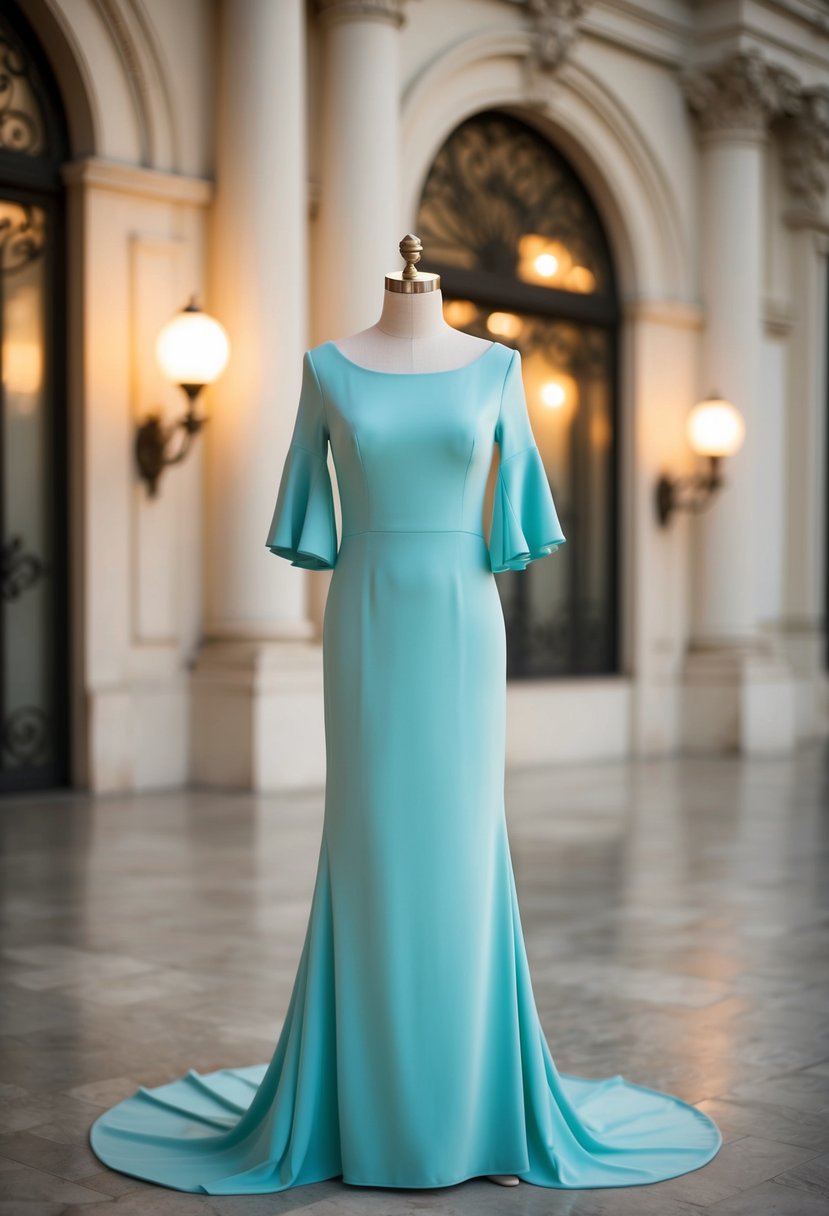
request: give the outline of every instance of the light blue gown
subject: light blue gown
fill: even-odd
[[[506,825],[504,799],[505,627],[494,571],[519,570],[565,542],[527,412],[519,353],[496,341],[471,364],[444,372],[390,374],[360,367],[327,341],[304,354],[301,396],[267,543],[272,552],[310,570],[332,568],[323,632],[327,780],[323,829],[309,922],[287,1011],[270,1063],[186,1074],[164,1085],[141,1089],[101,1115],[90,1130],[91,1146],[102,1162],[118,1171],[180,1190],[224,1194],[274,1192],[328,1178],[365,1186],[429,1188],[498,1172],[549,1188],[615,1187],[651,1183],[696,1169],[712,1159],[722,1143],[718,1127],[707,1115],[676,1097],[614,1076],[587,1078],[557,1072],[539,1022],[524,945]],[[500,461],[488,545],[480,524],[495,439]],[[342,511],[340,548],[326,453],[331,442]]]

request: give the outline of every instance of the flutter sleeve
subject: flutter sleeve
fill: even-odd
[[[524,569],[530,562],[553,552],[566,540],[560,525],[548,480],[529,419],[522,374],[520,351],[515,350],[511,358],[503,386],[500,411],[494,434],[499,446],[500,461],[495,489],[489,542],[490,564],[493,572]]]
[[[306,351],[303,358],[301,390],[293,432],[283,468],[275,507],[266,543],[271,552],[290,561],[292,565],[310,569],[327,569],[335,567],[337,556],[337,536],[332,487],[327,462],[329,436],[322,392],[310,352]]]

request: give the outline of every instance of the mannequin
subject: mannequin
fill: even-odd
[[[400,243],[400,250],[407,264],[403,271],[387,274],[381,315],[376,324],[334,344],[341,353],[355,363],[372,370],[399,374],[453,370],[474,361],[486,351],[491,343],[457,330],[445,321],[439,275],[415,271],[415,263],[420,259],[422,246],[418,238],[409,233]]]
[[[357,364],[371,370],[398,374],[452,370],[466,365],[483,355],[491,343],[459,331],[447,323],[444,317],[439,275],[414,271],[415,262],[420,261],[422,246],[416,235],[408,234],[400,241],[400,251],[407,264],[404,270],[386,275],[382,313],[376,324],[335,344],[342,355]],[[520,1180],[516,1175],[486,1175],[489,1180],[502,1186],[516,1186]]]

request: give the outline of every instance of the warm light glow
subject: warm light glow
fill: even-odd
[[[563,436],[567,434],[579,406],[579,386],[574,378],[551,361],[548,355],[539,350],[527,351],[522,361],[525,385],[530,415],[538,429],[538,437],[551,452],[560,448]]]
[[[230,351],[228,336],[223,326],[216,320],[198,309],[189,307],[180,312],[161,329],[156,342],[156,354],[163,373],[175,384],[205,385],[214,382],[226,367]]]
[[[742,445],[745,434],[745,425],[741,414],[732,403],[713,394],[692,408],[687,419],[687,433],[692,449],[699,455],[727,457],[734,454]]]
[[[595,413],[590,419],[588,428],[591,448],[594,453],[605,450],[610,446],[612,439],[612,432],[608,416],[604,413]]]
[[[523,321],[517,314],[506,312],[494,312],[489,314],[486,320],[486,327],[489,332],[501,338],[506,338],[516,340],[519,336],[523,327]]]
[[[555,409],[559,409],[564,405],[566,398],[566,392],[562,382],[555,380],[550,380],[542,386],[540,394],[543,404],[548,407]]]
[[[585,293],[592,293],[595,289],[595,276],[589,269],[583,266],[577,265],[572,267],[566,277],[565,285],[567,289],[578,292]]]
[[[448,324],[461,329],[472,326],[478,315],[478,306],[471,301],[458,299],[449,301],[444,304],[444,317]]]
[[[534,259],[534,265],[537,273],[543,277],[549,278],[554,276],[558,270],[559,264],[558,259],[552,254],[546,253],[540,255]]]
[[[570,274],[575,270],[590,275],[584,266],[574,266],[571,252],[561,241],[554,241],[552,237],[542,236],[540,232],[525,232],[518,240],[518,277],[523,279],[525,283],[539,283],[544,287],[560,287],[576,291],[592,291],[592,287],[581,286],[584,281],[577,273],[572,286],[570,282]]]
[[[8,339],[2,345],[2,366],[3,386],[10,396],[21,395],[31,399],[41,388],[43,369],[43,350],[38,342]],[[34,403],[23,404],[18,401],[16,408],[19,413],[33,412]]]

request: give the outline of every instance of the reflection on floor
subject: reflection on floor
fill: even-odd
[[[681,1178],[644,1187],[563,1192],[523,1185],[507,1190],[478,1179],[444,1190],[407,1192],[343,1186],[338,1180],[269,1196],[211,1197],[172,1192],[104,1170],[86,1145],[87,1128],[98,1112],[143,1084],[157,1085],[192,1067],[200,1071],[267,1060],[278,1035],[305,930],[321,826],[321,791],[267,798],[196,792],[92,800],[81,796],[6,799],[0,807],[2,846],[2,1062],[0,1066],[0,1216],[95,1213],[246,1216],[295,1212],[317,1216],[390,1216],[409,1212],[670,1216],[704,1211],[723,1216],[825,1216],[829,1207],[829,965],[826,901],[829,827],[829,751],[812,745],[790,760],[689,759],[529,770],[509,774],[506,793],[510,840],[538,1009],[555,1059],[561,1070],[600,1077],[618,1072],[640,1084],[670,1090],[713,1114],[726,1143],[713,1163]]]

